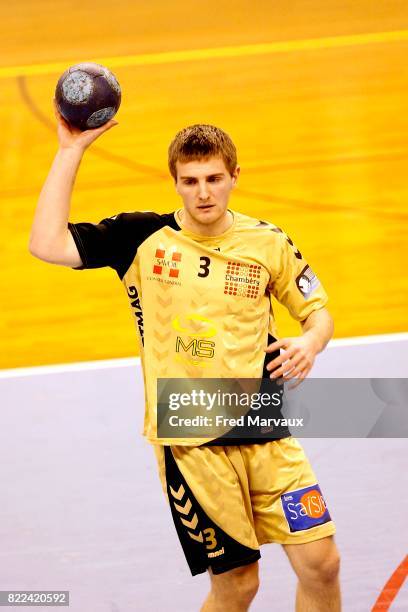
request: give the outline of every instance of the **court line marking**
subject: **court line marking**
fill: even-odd
[[[408,341],[408,332],[402,332],[400,333],[383,334],[364,336],[355,336],[347,338],[342,338],[331,340],[328,345],[328,347],[358,346],[360,346],[380,343]]]
[[[122,358],[102,360],[78,362],[40,366],[25,367],[0,370],[0,379],[5,379],[30,376],[82,371],[88,371],[104,369],[128,367],[134,367],[140,364],[140,357],[132,357],[130,358]],[[387,343],[400,341],[404,341],[408,342],[408,332],[377,335],[367,336],[360,336],[331,340],[328,345],[328,348],[347,346],[361,346],[371,344]]]
[[[361,205],[349,204],[331,204],[306,201],[292,198],[253,192],[238,187],[237,191],[238,195],[261,201],[265,201],[277,203],[299,207],[305,205],[309,209],[330,213],[337,211],[350,211],[354,213],[356,209],[361,209]],[[150,178],[146,180],[168,180],[168,175],[160,169],[137,162],[127,157],[115,154],[95,144],[91,148],[90,153],[112,162],[139,172]],[[407,151],[398,151],[397,155],[394,150],[387,153],[376,153],[361,159],[350,157],[339,157],[317,160],[320,165],[352,163],[370,163],[378,160],[393,161],[407,157]],[[25,104],[33,115],[48,129],[56,130],[54,125],[33,100],[28,89],[25,76],[18,76],[17,80],[19,91]],[[257,172],[273,171],[281,169],[303,169],[317,164],[315,159],[305,160],[272,164],[249,166],[249,175],[253,169]],[[405,221],[407,214],[398,210],[369,208],[363,207],[364,214],[378,215],[383,219],[388,217]],[[18,190],[10,195],[15,197],[31,195]],[[134,182],[140,185],[140,179]]]
[[[168,180],[168,174],[161,170],[143,163],[137,162],[125,156],[117,154],[107,150],[103,147],[94,144],[90,149],[90,154],[112,162],[117,163],[121,166],[140,173],[150,177],[150,179],[155,181],[160,180]],[[55,132],[56,128],[56,123],[50,120],[48,116],[41,110],[32,97],[28,88],[25,76],[21,76],[17,78],[18,89],[22,99],[33,116],[48,129]]]
[[[331,203],[328,207],[327,203],[319,202],[302,201],[297,199],[261,193],[243,189],[238,186],[236,194],[260,201],[274,202],[275,208],[277,204],[283,206],[305,206],[310,210],[317,210],[326,213],[350,211],[354,213],[362,208],[358,205],[352,204],[341,204]],[[160,169],[137,162],[127,157],[116,154],[106,150],[102,147],[95,144],[90,148],[90,153],[101,158],[138,172],[144,177],[143,182],[163,180],[168,181],[169,177],[167,173]],[[48,129],[55,131],[55,125],[38,106],[30,94],[25,77],[18,77],[17,81],[20,94],[29,111]],[[393,219],[406,219],[407,213],[387,208],[382,210],[363,206],[364,214],[378,215],[383,219],[389,217]],[[323,165],[332,164],[356,163],[356,160],[349,157],[343,158],[319,160]],[[312,166],[316,166],[315,160],[306,161],[300,162],[296,159],[292,168],[301,169]],[[382,159],[388,162],[399,158],[391,150],[388,156],[382,154]],[[381,158],[377,153],[366,157],[363,163],[370,163]],[[258,172],[271,171],[271,164],[257,167]],[[292,169],[289,163],[277,164],[278,168]],[[11,196],[32,195],[16,190]],[[134,179],[134,185],[140,185],[141,179]],[[249,173],[256,168],[253,164],[249,169]],[[408,151],[404,151],[403,159],[407,157]],[[118,184],[112,184],[113,187],[118,188]],[[39,187],[34,193],[39,193]],[[79,190],[86,188],[82,185]]]
[[[160,52],[121,56],[104,57],[88,60],[114,68],[121,67],[154,65],[212,59],[262,55],[335,48],[382,43],[408,41],[408,29],[391,31],[344,35],[317,38],[231,46],[186,50]],[[0,78],[8,78],[26,75],[26,76],[62,73],[67,67],[84,60],[66,60],[62,62],[8,66],[0,68]]]
[[[5,370],[0,370],[0,379],[5,379],[9,378],[51,374],[72,372],[97,370],[114,368],[133,367],[140,364],[140,357],[135,357],[131,358],[123,358],[91,361],[77,362],[39,366],[16,368]]]
[[[393,573],[383,588],[378,598],[371,611],[372,612],[378,612],[380,611],[385,612],[390,609],[390,607],[408,576],[408,556],[403,560]]]

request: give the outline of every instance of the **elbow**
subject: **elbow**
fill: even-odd
[[[50,257],[50,253],[44,246],[40,244],[31,237],[29,242],[28,249],[29,253],[34,257],[43,261],[47,262],[51,261]]]
[[[35,257],[40,258],[39,255],[39,251],[37,246],[31,237],[28,246],[28,250],[31,255]]]
[[[40,259],[42,258],[40,252],[39,245],[34,241],[32,237],[31,236],[28,246],[28,250],[31,255],[35,257]]]

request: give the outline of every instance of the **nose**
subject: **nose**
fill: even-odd
[[[209,195],[208,188],[206,181],[204,181],[199,183],[199,200],[202,201],[206,201],[209,199]]]

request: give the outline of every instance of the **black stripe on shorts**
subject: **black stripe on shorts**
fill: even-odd
[[[221,574],[234,568],[250,564],[261,558],[260,551],[249,548],[241,544],[232,538],[210,519],[198,503],[179,469],[169,446],[164,446],[167,490],[173,519],[179,539],[192,575],[204,573],[210,566],[214,574]]]

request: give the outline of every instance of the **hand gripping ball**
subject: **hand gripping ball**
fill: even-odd
[[[56,87],[55,96],[58,109],[69,124],[82,130],[97,128],[109,121],[116,114],[121,102],[121,88],[115,76],[104,66],[93,63],[82,63],[73,66],[66,70],[59,79]]]

